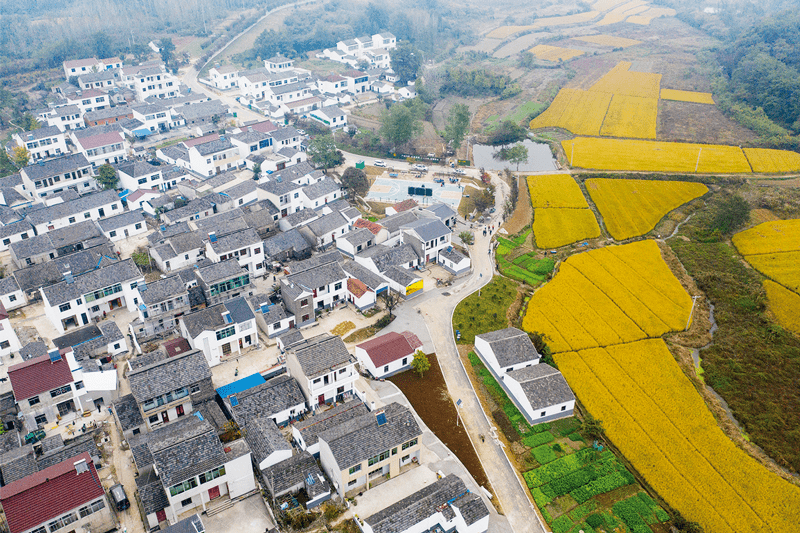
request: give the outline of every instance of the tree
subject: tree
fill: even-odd
[[[353,167],[348,167],[343,173],[341,181],[344,188],[348,190],[348,194],[352,197],[358,195],[363,196],[369,191],[369,181],[364,171]]]
[[[468,245],[472,245],[474,242],[474,234],[468,231],[464,231],[459,233],[458,237],[464,244]]]
[[[386,290],[381,293],[381,299],[384,305],[389,313],[389,317],[393,317],[393,310],[399,303],[400,299],[399,295],[395,292],[391,290]]]
[[[160,52],[162,60],[167,66],[173,61],[174,55],[175,46],[171,38],[165,37],[160,40],[158,45],[160,49]]]
[[[342,152],[336,149],[335,143],[332,135],[329,134],[315,137],[311,142],[308,148],[308,159],[318,167],[321,167],[325,170],[343,163],[344,159]]]
[[[394,105],[390,109],[382,113],[381,122],[380,134],[395,150],[397,146],[404,145],[423,132],[423,126],[420,118],[416,116],[410,108],[404,105]]]
[[[102,185],[106,189],[116,189],[119,181],[116,170],[111,165],[107,163],[99,167],[98,171],[98,175],[95,180]]]
[[[470,124],[470,112],[468,106],[464,104],[456,104],[449,111],[446,121],[444,139],[452,144],[455,149],[459,148],[466,134],[469,130]]]
[[[260,163],[256,163],[253,168],[253,179],[257,181],[260,177],[262,170],[261,165]]]
[[[411,368],[418,373],[420,377],[423,377],[424,373],[430,369],[431,365],[429,360],[425,354],[421,350],[417,350],[414,354],[411,364]]]
[[[152,50],[147,44],[143,43],[135,43],[130,47],[130,51],[133,55],[137,63],[141,63],[147,60],[151,54]]]
[[[19,168],[22,168],[28,165],[30,158],[30,153],[25,146],[17,146],[12,149],[11,161]]]
[[[390,52],[391,67],[398,77],[398,82],[404,85],[409,81],[416,79],[417,73],[422,63],[421,58],[421,53],[408,42],[403,42]]]
[[[527,51],[520,54],[519,58],[518,63],[521,68],[525,68],[529,69],[535,67],[535,56],[531,52]]]
[[[527,130],[510,120],[504,120],[492,131],[487,140],[488,144],[495,146],[500,145],[509,145],[523,140],[527,138]]]
[[[590,438],[597,439],[601,438],[604,432],[604,426],[602,420],[596,419],[591,415],[587,413],[583,420],[582,429]]]
[[[490,207],[494,206],[495,202],[495,194],[494,187],[490,184],[487,188],[479,192],[474,195],[474,200],[473,204],[476,209],[480,212],[484,211]]]
[[[25,131],[32,131],[41,128],[41,123],[30,113],[25,113],[21,119],[21,125]]]
[[[741,227],[749,220],[750,210],[749,204],[739,195],[733,195],[723,200],[720,204],[712,220],[711,225],[712,231],[717,231],[723,234],[729,234]]]
[[[113,47],[111,38],[105,31],[100,31],[92,34],[92,46],[94,53],[97,58],[105,58],[113,56]]]
[[[516,164],[518,172],[519,170],[519,164],[528,162],[528,149],[522,144],[517,144],[509,148],[505,147],[501,148],[494,156],[494,158]]]

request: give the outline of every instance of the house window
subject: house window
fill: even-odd
[[[35,529],[30,532],[31,533],[47,533],[45,526],[41,526],[41,527]]]
[[[43,425],[47,423],[47,416],[44,414],[35,417],[35,423],[38,425]]]
[[[566,409],[566,405],[565,405],[561,407],[561,411],[565,411]]]
[[[235,335],[235,325],[233,325],[216,332],[216,339],[219,340]]]
[[[51,397],[54,398],[61,395],[65,394],[72,391],[70,390],[72,390],[70,385],[66,385],[52,390],[50,392]]]
[[[337,282],[334,287],[334,290],[341,290],[342,286],[342,282]]]
[[[357,464],[349,469],[349,474],[351,475],[355,473],[360,471],[362,467],[361,468],[361,464]]]
[[[75,223],[76,220],[75,217],[69,217],[68,221],[70,224]]]
[[[40,400],[38,396],[35,396],[28,399],[28,402],[30,406],[33,406],[40,403]]]
[[[397,449],[396,447],[392,449],[392,456],[397,455],[398,451],[398,447]]]
[[[84,384],[83,381],[79,381],[75,382],[75,389],[78,390],[82,389],[84,388]]]
[[[0,342],[0,348],[4,349],[8,349],[10,346],[10,345],[9,341],[4,341]]]
[[[373,457],[368,460],[368,466],[371,466],[375,464],[383,461],[389,458],[390,456],[390,452],[391,451],[387,450]]]
[[[200,485],[211,481],[225,475],[225,468],[226,467],[222,466],[208,472],[199,475]]]
[[[78,519],[77,515],[74,512],[55,520],[48,523],[48,527],[51,532],[56,531],[65,527],[72,523],[77,521]]]
[[[402,446],[402,450],[406,450],[408,448],[416,445],[418,441],[419,440],[415,438],[408,442],[403,444]]]
[[[303,299],[302,301],[301,299],[300,306],[303,307],[304,307],[308,305],[308,299]]]
[[[85,214],[84,212],[84,217],[85,219],[89,219],[91,215],[90,212],[86,212]]]
[[[175,496],[198,486],[196,477],[181,483],[177,484],[173,486],[169,489],[171,496]],[[186,504],[182,502],[182,505],[186,505]],[[191,502],[191,499],[188,500]]]
[[[192,394],[200,392],[200,387],[198,384],[194,384],[190,386],[190,393]]]
[[[94,513],[99,511],[105,507],[103,500],[99,500],[94,502],[89,505],[79,508],[79,514],[82,519]]]
[[[10,243],[10,238],[9,240],[8,238],[3,240],[3,245],[8,246]]]
[[[350,480],[352,481],[348,482],[348,487],[352,487],[356,485],[358,483],[358,479],[354,479],[356,480]]]
[[[118,204],[112,204],[111,209],[113,210],[117,210],[119,206]]]
[[[154,415],[149,417],[149,423],[153,424],[158,423],[159,419],[158,415]]]
[[[9,301],[12,302],[16,301],[16,296],[14,295],[10,295],[9,297]]]
[[[64,303],[66,304],[61,304],[59,307],[59,311],[61,312],[65,312],[71,309],[71,304],[69,303]]]
[[[138,230],[142,228],[142,224],[141,223],[137,223],[134,228]]]
[[[181,506],[184,507],[191,505],[192,501],[192,498],[188,498],[181,501]]]
[[[542,411],[540,415],[540,417],[545,417],[546,415],[546,411]]]
[[[116,231],[111,231],[109,235],[110,235],[111,238],[116,237],[117,234]]]
[[[387,365],[385,365],[383,369],[384,372],[388,372],[389,370],[389,366]]]
[[[307,314],[302,316],[302,322],[305,322],[309,320],[310,316]]]
[[[402,363],[403,366],[407,365],[408,358],[403,358]]]

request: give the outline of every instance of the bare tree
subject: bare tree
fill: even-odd
[[[389,317],[393,316],[392,312],[394,308],[398,305],[400,301],[400,295],[388,289],[381,293],[381,298],[384,305],[389,312]]]

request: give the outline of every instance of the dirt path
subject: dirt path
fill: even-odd
[[[126,494],[131,502],[131,507],[125,511],[117,512],[117,519],[120,525],[119,530],[128,533],[145,533],[145,528],[140,515],[138,506],[135,501],[136,490],[135,475],[131,451],[122,449],[122,435],[117,425],[112,419],[107,427],[113,450],[112,457],[112,469],[116,479],[115,483],[121,483],[124,487]],[[108,487],[108,480],[104,479],[104,486]]]

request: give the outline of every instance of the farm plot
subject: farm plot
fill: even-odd
[[[615,94],[612,99],[600,131],[600,135],[605,136],[631,138],[656,139],[658,99]]]
[[[529,176],[527,180],[532,206],[536,208],[588,208],[588,204],[577,182],[568,174],[543,175]]]
[[[604,419],[606,434],[646,480],[667,502],[689,520],[696,521],[708,531],[731,533],[759,531],[781,532],[796,530],[797,511],[800,507],[800,489],[771,473],[735,445],[721,431],[712,415],[661,339],[651,339],[627,344],[556,354],[555,360],[579,399],[592,415]]]
[[[559,91],[555,99],[544,113],[533,119],[530,124],[531,129],[550,127],[559,127],[578,135],[598,135],[608,108],[612,98],[611,94],[564,88]]]
[[[660,95],[661,99],[667,100],[706,104],[714,105],[715,103],[711,93],[678,90],[665,88],[661,90]]]
[[[586,180],[587,190],[598,209],[611,236],[618,240],[623,240],[642,235],[650,231],[668,213],[681,205],[707,193],[707,187],[699,183],[670,181],[651,181],[627,179],[592,179]]]
[[[554,46],[541,44],[535,46],[529,50],[533,55],[540,59],[553,62],[565,61],[584,54],[585,52],[581,50],[565,48]]]
[[[594,214],[590,209],[556,208],[539,208],[534,210],[533,229],[537,247],[542,249],[557,248],[585,239],[592,239],[600,236],[601,232]]]
[[[661,74],[642,72],[637,72],[629,70],[632,65],[630,62],[620,62],[591,87],[589,91],[601,92],[658,99],[660,91]]]
[[[555,353],[623,343],[659,336],[667,332],[685,329],[690,317],[691,299],[666,265],[655,242],[651,241],[641,241],[621,246],[602,248],[571,256],[562,264],[557,275],[533,295],[522,323],[526,331],[538,331],[550,337],[550,348]]]
[[[600,26],[608,25],[624,21],[628,17],[645,11],[649,8],[643,0],[632,0],[611,10],[596,24]]]
[[[646,11],[640,14],[631,16],[627,18],[626,22],[641,25],[649,25],[651,21],[657,18],[676,16],[676,10],[669,8],[655,8],[651,7]]]
[[[769,309],[773,314],[780,325],[790,331],[800,334],[800,298],[800,294],[792,291],[776,283],[769,280],[764,280],[764,287],[767,296]]]
[[[734,235],[732,241],[739,252],[751,266],[772,280],[795,293],[800,299],[800,220],[778,220],[763,223]],[[771,292],[783,302],[788,302],[789,298],[773,288]],[[800,308],[795,308],[794,313],[800,317]],[[780,322],[781,315],[773,309]],[[767,291],[768,299],[771,291]]]
[[[573,37],[574,40],[579,40],[593,44],[615,48],[625,48],[643,43],[637,40],[614,36],[601,34],[598,35],[582,36]]]
[[[591,138],[579,137],[572,140],[562,141],[562,145],[573,167],[603,170],[627,170],[660,172],[707,173],[751,173],[750,166],[741,149],[735,146],[713,145],[638,140]]]
[[[782,150],[755,148],[744,148],[744,152],[751,165],[754,172],[761,173],[782,173],[800,170],[800,156],[797,152]]]

